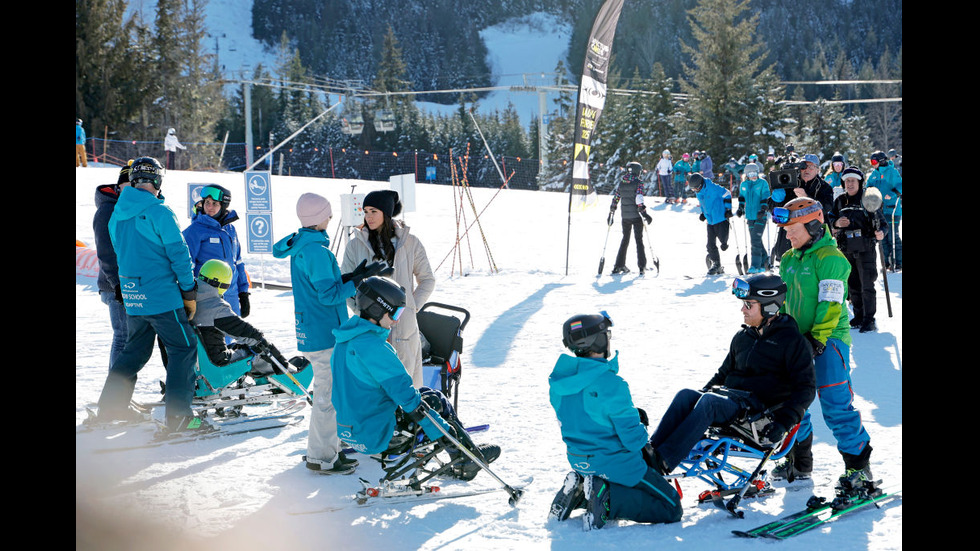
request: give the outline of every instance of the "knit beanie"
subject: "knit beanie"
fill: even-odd
[[[841,172],[841,180],[842,180],[848,177],[857,177],[862,183],[865,178],[863,173],[855,166],[850,167],[846,168]]]
[[[312,193],[304,193],[298,200],[296,208],[297,216],[299,217],[302,227],[308,227],[318,225],[328,218],[332,216],[332,209],[328,200],[322,196]]]
[[[362,203],[362,207],[373,207],[383,212],[387,218],[393,218],[401,212],[402,206],[396,191],[390,190],[380,190],[371,192],[367,194]]]

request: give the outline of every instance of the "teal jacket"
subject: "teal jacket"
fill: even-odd
[[[335,256],[329,249],[329,239],[325,231],[319,231],[308,228],[302,228],[273,245],[273,256],[277,258],[290,258],[291,279],[293,292],[297,345],[298,351],[315,351],[333,348],[335,340],[332,330],[340,326],[349,316],[345,299],[355,295],[356,289],[352,282],[342,282],[342,275]]]
[[[375,454],[387,449],[396,425],[395,412],[399,406],[406,412],[414,411],[421,403],[421,394],[413,387],[412,379],[399,359],[392,345],[386,341],[390,331],[359,317],[352,317],[332,332],[337,341],[331,358],[332,384],[332,402],[336,410],[339,437],[360,453]],[[444,435],[427,418],[419,423],[429,439],[436,440]],[[447,432],[451,430],[441,417],[433,411],[433,416]]]
[[[108,232],[117,256],[120,286],[126,310],[129,315],[154,315],[184,307],[180,290],[189,291],[196,287],[191,258],[175,214],[161,199],[149,192],[128,185],[122,191],[108,223]]]
[[[692,172],[692,166],[688,163],[682,160],[681,160],[673,165],[674,181],[680,183],[686,183],[688,175]]]
[[[648,440],[646,429],[641,423],[638,410],[634,407],[628,385],[618,374],[618,355],[609,360],[561,355],[549,378],[551,404],[555,410],[567,450],[567,458],[573,469],[583,475],[597,474],[614,483],[629,486],[637,484],[648,470],[640,452]]]
[[[878,188],[881,193],[883,200],[883,205],[882,209],[886,219],[890,221],[892,216],[899,218],[902,214],[901,202],[899,200],[899,195],[902,194],[902,178],[897,169],[890,164],[888,166],[876,168],[867,178],[867,185]]]
[[[769,186],[766,180],[760,177],[754,180],[748,178],[741,182],[739,196],[738,200],[740,204],[744,202],[745,208],[745,216],[747,220],[756,221],[759,217],[761,206],[765,204],[770,195],[770,191]]]

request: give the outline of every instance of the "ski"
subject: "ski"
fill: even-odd
[[[305,416],[280,415],[275,418],[282,418],[286,420],[259,426],[246,426],[242,428],[220,429],[194,434],[180,433],[156,438],[149,442],[135,445],[97,449],[93,452],[101,454],[159,447],[166,445],[208,440],[221,437],[245,434],[291,426],[296,424],[303,420]],[[240,421],[237,425],[252,421],[260,421],[269,420],[269,418],[254,418],[247,421]]]
[[[447,499],[455,499],[483,495],[505,490],[505,487],[460,488],[455,486],[448,488],[444,488],[437,486],[423,486],[419,491],[406,486],[400,488],[386,487],[370,487],[365,479],[360,479],[365,489],[352,496],[348,496],[349,501],[341,504],[312,510],[287,512],[291,515],[305,515],[335,512],[353,507],[362,508],[384,505],[419,504]],[[533,476],[521,482],[523,483],[516,488],[522,492],[533,480]]]
[[[785,516],[773,521],[748,530],[732,530],[733,534],[740,537],[751,538],[766,537],[776,539],[786,539],[836,519],[849,513],[857,511],[871,505],[877,506],[898,496],[900,489],[876,496],[859,498],[842,507],[835,507],[835,502],[829,502],[824,498],[811,497],[805,509]]]

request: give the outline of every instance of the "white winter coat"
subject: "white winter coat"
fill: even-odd
[[[422,243],[409,232],[409,227],[396,220],[395,222],[397,240],[394,259],[394,273],[391,277],[406,290],[406,309],[391,331],[390,340],[407,371],[412,376],[414,387],[419,388],[423,382],[421,343],[416,314],[419,308],[426,303],[435,287],[435,279]],[[354,230],[350,240],[345,248],[341,270],[345,273],[352,271],[363,260],[372,261],[374,254],[368,239],[368,228],[364,226]],[[353,299],[348,299],[348,305],[355,316],[360,314]]]
[[[175,134],[168,134],[165,139],[164,146],[166,151],[176,152],[177,148],[183,149],[187,148],[181,144],[180,144]]]

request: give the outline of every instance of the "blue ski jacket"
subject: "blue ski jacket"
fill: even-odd
[[[710,181],[705,180],[705,184],[700,191],[695,194],[699,202],[701,211],[704,215],[708,224],[712,225],[727,221],[725,213],[732,210],[732,200],[730,191]]]
[[[86,134],[83,128],[80,124],[76,124],[76,145],[84,145],[86,141]]]
[[[583,475],[597,474],[612,482],[631,487],[640,482],[648,468],[640,453],[648,440],[646,428],[641,424],[638,410],[634,407],[628,385],[618,374],[618,354],[611,359],[574,357],[567,354],[560,356],[549,378],[551,404],[555,410],[561,428],[562,438],[567,448],[567,458],[572,468]]]
[[[190,254],[174,213],[162,200],[151,193],[128,185],[122,190],[108,223],[109,235],[117,256],[119,280],[126,310],[129,315],[152,315],[183,308],[182,291],[192,291],[196,286]]]
[[[396,427],[396,411],[399,406],[406,412],[414,411],[422,402],[421,394],[413,385],[412,379],[399,359],[393,347],[387,340],[390,330],[358,317],[351,317],[331,333],[337,338],[331,360],[332,384],[331,398],[336,410],[339,437],[360,453],[375,454],[387,449]],[[420,425],[429,439],[436,440],[444,435],[428,418],[421,420]],[[432,412],[434,419],[448,432],[452,434],[448,424],[436,413]]]
[[[762,178],[758,178],[754,180],[748,178],[740,183],[739,203],[745,202],[745,216],[747,220],[754,221],[758,219],[762,206],[770,196],[770,192],[768,184],[766,180]]]
[[[329,239],[325,231],[319,231],[309,228],[303,228],[273,245],[273,257],[278,258],[290,258],[291,279],[293,290],[296,338],[299,351],[315,351],[333,348],[335,340],[332,330],[340,326],[349,316],[345,300],[355,295],[356,289],[353,282],[343,282],[336,258],[329,248]]]
[[[901,217],[902,213],[901,203],[899,201],[899,196],[902,192],[902,178],[897,169],[890,165],[876,168],[867,179],[867,185],[878,188],[881,193],[883,200],[883,204],[882,211],[888,221],[893,215],[897,218]]]
[[[189,226],[183,230],[183,234],[194,263],[194,273],[197,277],[203,264],[209,260],[216,259],[226,262],[232,269],[232,278],[230,287],[224,292],[224,298],[232,307],[236,313],[240,315],[240,310],[238,294],[249,291],[249,282],[241,256],[241,247],[237,232],[232,223],[238,220],[238,214],[233,210],[229,210],[220,222],[216,219],[202,212],[195,214]]]
[[[687,162],[680,160],[673,165],[674,181],[677,183],[685,184],[688,176],[693,170],[691,165]]]

